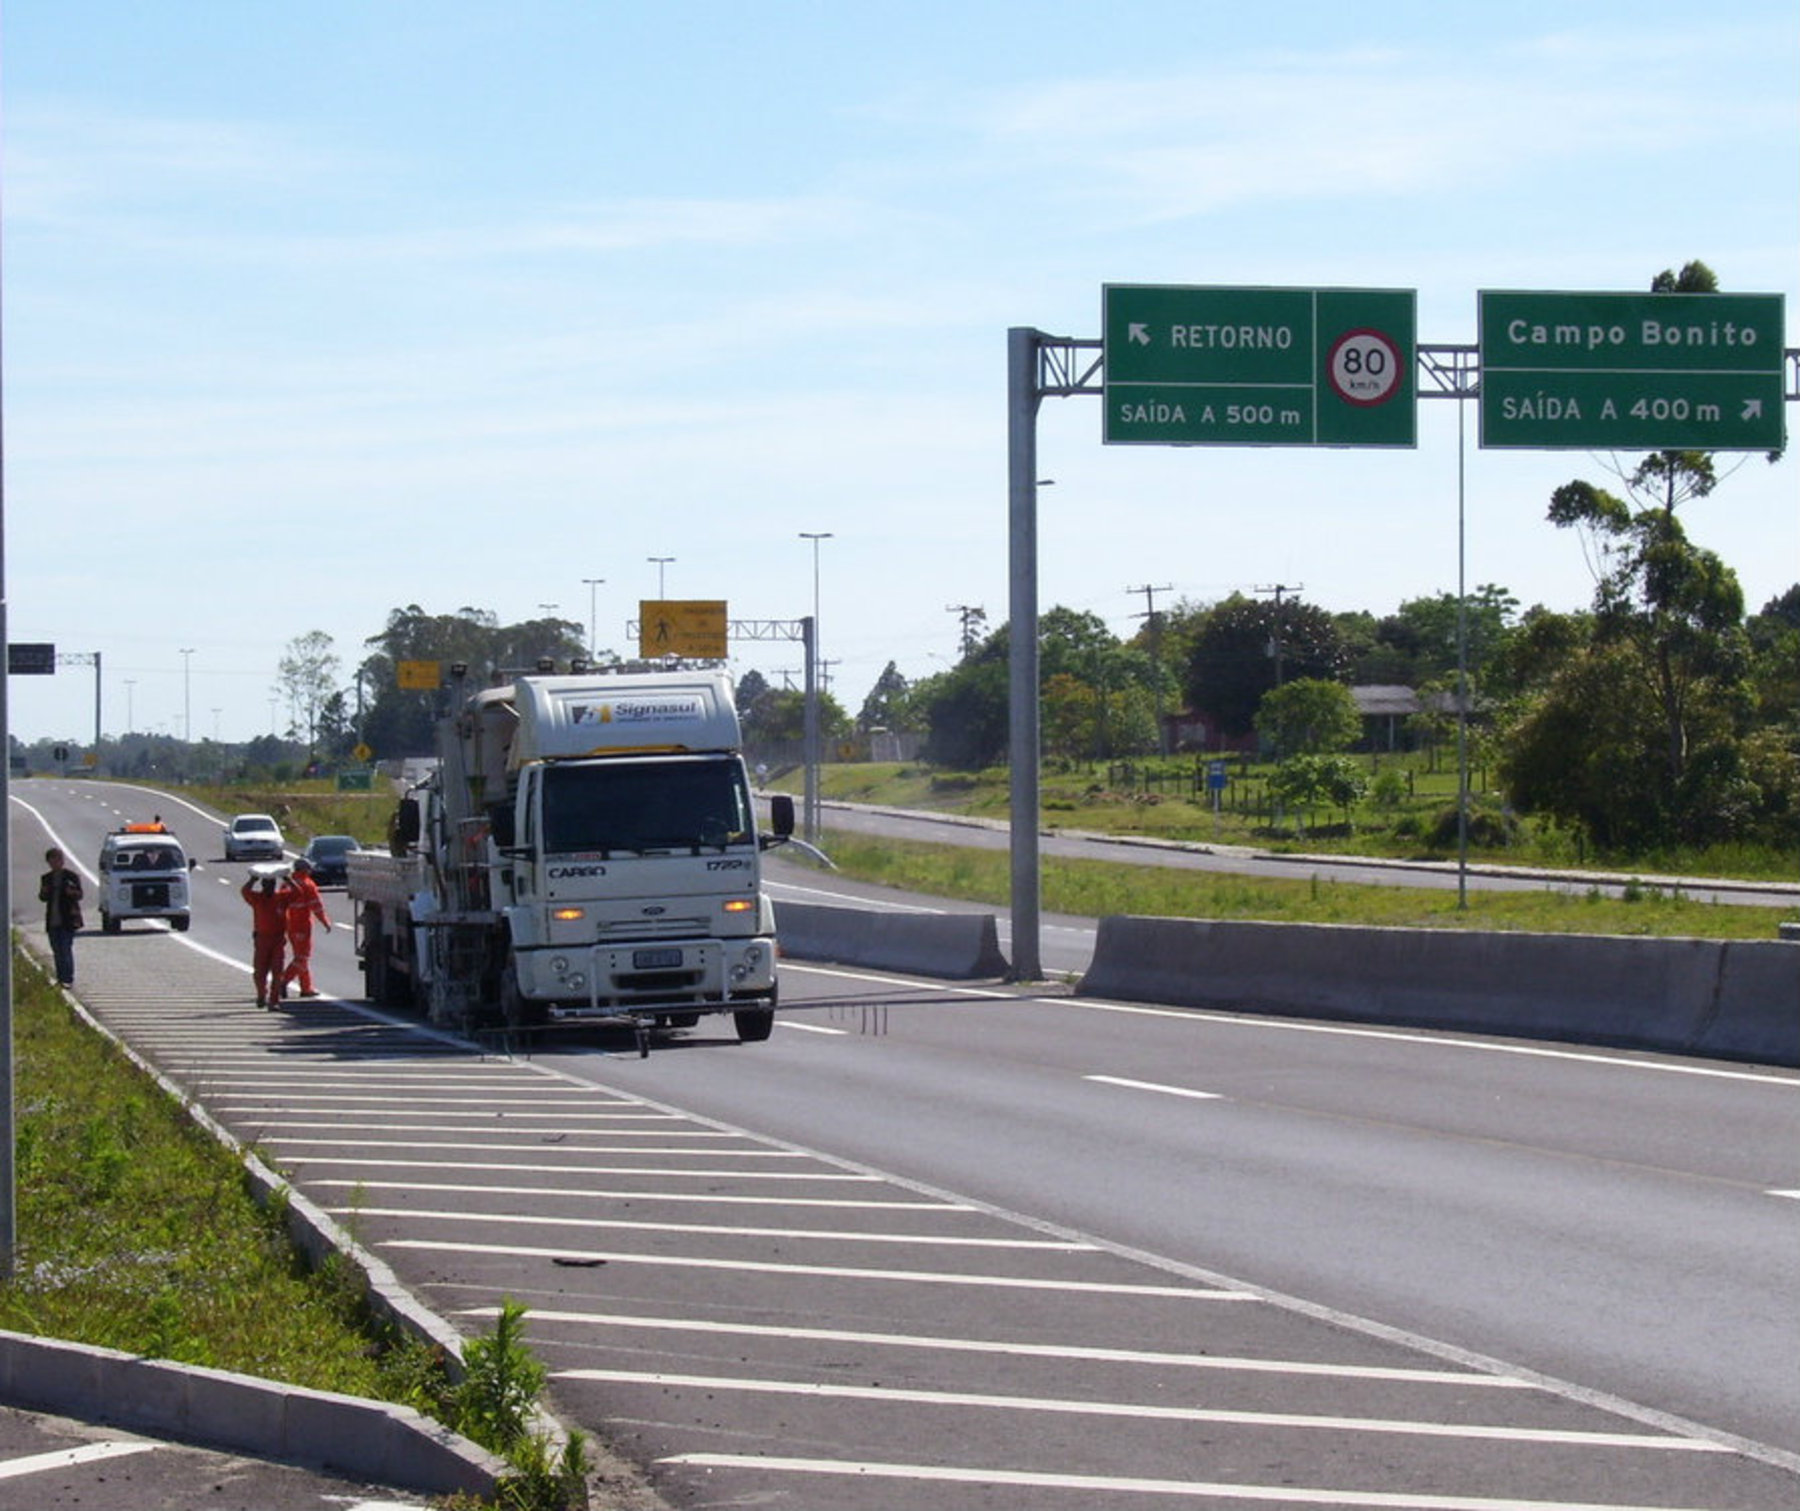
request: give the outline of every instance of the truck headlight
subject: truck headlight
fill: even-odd
[[[549,963],[553,973],[560,977],[567,974],[570,963],[567,957],[559,955],[551,958]]]

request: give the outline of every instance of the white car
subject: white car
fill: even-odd
[[[226,861],[249,860],[282,860],[285,848],[282,833],[275,820],[267,814],[239,814],[231,820],[224,833],[224,857]]]

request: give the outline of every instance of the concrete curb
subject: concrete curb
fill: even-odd
[[[490,1498],[508,1467],[500,1460],[410,1408],[294,1386],[247,1375],[131,1355],[115,1350],[0,1331],[0,1399],[19,1407],[129,1428],[155,1436],[272,1459],[304,1462],[373,1483],[431,1494],[469,1493]]]
[[[1010,968],[999,947],[996,917],[992,914],[909,912],[776,901],[777,938],[784,956],[955,979],[987,978],[1005,975]]]

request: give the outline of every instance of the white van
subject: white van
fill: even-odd
[[[190,923],[189,872],[194,866],[177,837],[159,824],[129,825],[106,836],[99,859],[99,909],[104,933],[118,934],[123,920],[129,918],[164,918],[175,931],[186,931]]]

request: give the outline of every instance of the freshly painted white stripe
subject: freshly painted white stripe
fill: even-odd
[[[1499,1426],[1487,1424],[1349,1417],[982,1394],[653,1372],[576,1369],[559,1372],[559,1377],[597,1383],[634,1384],[829,1399],[1122,1418],[1481,1440],[1723,1454],[1730,1450],[1708,1441],[1688,1437]]]
[[[858,1280],[870,1280],[1150,1298],[1234,1302],[1254,1301],[1258,1298],[1247,1292],[1186,1287],[1040,1279],[1003,1275],[991,1275],[761,1262],[595,1250],[570,1250],[528,1246],[493,1245],[419,1239],[382,1240],[380,1248],[545,1259],[579,1265],[615,1263],[667,1268],[685,1268],[779,1275],[806,1275]]]
[[[839,1182],[869,1184],[884,1183],[879,1175],[856,1172],[770,1171],[727,1170],[701,1167],[671,1168],[628,1166],[592,1166],[506,1162],[367,1159],[326,1155],[298,1155],[293,1162],[297,1168],[338,1167],[358,1168],[369,1167],[381,1170],[418,1169],[437,1171],[486,1171],[494,1173],[656,1177],[669,1179],[726,1178],[743,1181]],[[961,1205],[947,1200],[946,1205]]]
[[[907,977],[898,975],[878,975],[793,961],[784,961],[784,968],[799,973],[872,984],[892,989],[897,985],[913,986],[920,990],[940,993],[952,989],[958,997],[978,997],[1025,1002],[1050,1001],[1065,1001],[1070,999],[1041,999],[1008,992],[972,987],[959,982],[948,983],[940,979]],[[813,1007],[821,1009],[842,1004],[810,1004],[802,1002],[789,1004],[789,1010]]]
[[[151,1451],[161,1445],[151,1442],[104,1441],[61,1450],[26,1456],[0,1462],[0,1479],[21,1478],[38,1473],[50,1472],[78,1465]]]
[[[755,1159],[803,1159],[808,1157],[797,1152],[780,1149],[725,1149],[714,1147],[699,1149],[613,1147],[602,1144],[563,1144],[555,1147],[568,1153],[621,1155],[626,1154],[685,1155]],[[407,1149],[480,1150],[493,1151],[511,1147],[502,1139],[485,1142],[415,1141],[358,1139],[355,1144],[358,1149]],[[258,1141],[285,1147],[336,1146],[339,1140],[306,1138],[289,1138],[276,1136]]]
[[[778,1017],[777,1022],[778,1026],[791,1030],[833,1036],[848,1036],[849,1030],[798,1021],[790,1018]]]
[[[1194,1099],[1220,1099],[1220,1093],[1203,1091],[1106,1075],[1092,1074],[1083,1077],[1088,1081],[1130,1089],[1141,1090]]]
[[[1776,1197],[1800,1200],[1800,1189],[1794,1190],[1787,1190],[1775,1189],[1767,1192],[1766,1194]]]
[[[1091,1362],[1122,1363],[1246,1373],[1259,1373],[1482,1388],[1531,1389],[1528,1383],[1517,1378],[1460,1371],[1329,1364],[1319,1362],[1208,1355],[1161,1353],[1155,1351],[861,1332],[613,1314],[556,1311],[534,1308],[530,1315],[533,1322],[555,1322],[636,1330],[657,1330],[840,1343]],[[499,1315],[498,1307],[467,1308],[460,1314],[483,1319]]]
[[[696,1193],[622,1189],[530,1187],[530,1196],[549,1197],[631,1201],[645,1203],[686,1203],[706,1205],[743,1205],[866,1210],[885,1212],[975,1212],[979,1209],[967,1204],[925,1201],[867,1200],[844,1198],[814,1198],[773,1195],[724,1195],[713,1192]],[[371,1188],[392,1191],[480,1194],[514,1194],[516,1188],[479,1184],[324,1179],[308,1181],[308,1188]]]
[[[1336,1489],[1048,1473],[981,1468],[712,1453],[690,1453],[660,1458],[659,1464],[694,1468],[756,1470],[770,1472],[1082,1491],[1104,1494],[1137,1494],[1371,1508],[1381,1511],[1706,1511],[1702,1508],[1521,1499],[1517,1498],[1340,1490]]]
[[[1563,1047],[1461,1039],[1449,1032],[1432,1034],[1396,1029],[1302,1022],[1256,1015],[1232,1015],[1196,1009],[1180,1009],[1085,998],[1041,998],[1030,1000],[1072,1006],[1095,1012],[1167,1018],[1179,1021],[1221,1023],[1237,1028],[1419,1043],[1446,1049],[1456,1048],[1489,1053],[1583,1062],[1651,1072],[1688,1075],[1772,1085],[1800,1092],[1800,1077],[1724,1069],[1715,1066],[1645,1059]]]
[[[529,1214],[407,1209],[355,1206],[327,1209],[332,1216],[366,1218],[374,1217],[463,1222],[486,1228],[505,1225],[612,1231],[635,1231],[888,1244],[903,1244],[920,1248],[936,1246],[1071,1253],[1095,1253],[1093,1245],[1067,1241],[986,1238],[761,1227],[718,1224],[688,1224],[654,1221],[541,1216]]]

